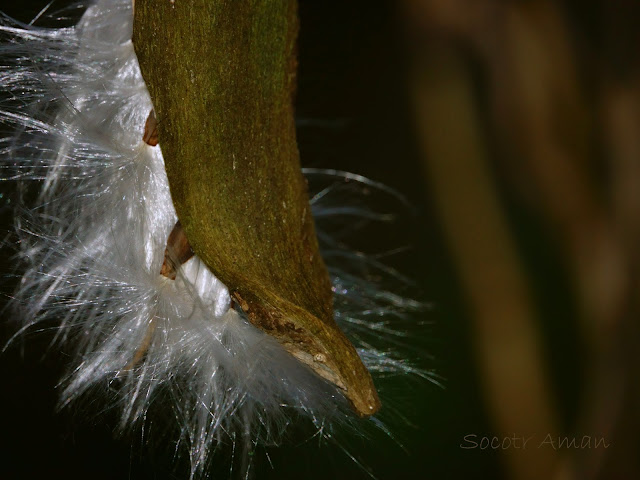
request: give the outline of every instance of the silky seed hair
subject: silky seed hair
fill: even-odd
[[[144,427],[148,415],[159,403],[172,411],[176,424],[178,449],[189,453],[191,478],[206,476],[209,456],[220,445],[231,444],[240,459],[236,473],[246,477],[251,470],[251,454],[257,445],[278,445],[291,423],[308,423],[320,437],[336,441],[336,426],[360,432],[365,424],[391,433],[395,416],[392,398],[382,397],[386,409],[370,420],[356,419],[339,391],[294,359],[274,340],[248,323],[232,304],[228,290],[195,255],[185,263],[172,280],[159,274],[167,238],[177,220],[171,198],[160,146],[142,141],[152,105],[132,47],[132,9],[130,0],[101,0],[90,3],[75,26],[40,28],[3,17],[0,24],[0,83],[6,94],[0,105],[0,120],[12,134],[0,140],[2,179],[15,182],[16,197],[14,245],[20,278],[10,306],[22,321],[11,342],[21,339],[23,333],[55,324],[55,346],[73,354],[73,367],[62,383],[61,405],[67,406],[83,398],[99,398],[120,412],[120,430]],[[351,340],[376,382],[387,375],[435,380],[435,376],[411,361],[424,353],[411,347],[413,338],[425,330],[426,305],[389,289],[404,287],[407,281],[375,258],[349,249],[342,240],[345,232],[367,222],[388,222],[391,216],[367,206],[372,193],[397,201],[397,195],[375,182],[347,172],[306,169],[321,249],[332,277],[336,321]],[[64,23],[75,8],[48,16]],[[144,357],[132,364],[142,344],[147,346]]]

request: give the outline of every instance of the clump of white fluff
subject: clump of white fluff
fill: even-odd
[[[145,122],[152,106],[132,48],[132,0],[99,0],[89,7],[76,27],[47,29],[23,25],[5,19],[0,27],[6,39],[0,47],[0,83],[11,96],[0,108],[0,119],[13,128],[16,134],[2,140],[2,158],[5,175],[16,179],[26,205],[15,211],[23,273],[14,301],[24,321],[22,331],[46,321],[57,322],[59,342],[76,346],[77,362],[65,385],[62,401],[64,405],[92,390],[112,395],[122,412],[122,427],[142,422],[153,403],[169,398],[182,435],[177,441],[188,447],[192,476],[204,473],[209,454],[216,445],[227,442],[275,444],[292,418],[307,418],[322,434],[329,435],[328,423],[350,417],[342,395],[286,353],[275,341],[249,324],[231,306],[228,289],[194,256],[179,271],[175,282],[160,275],[167,238],[176,221],[160,147],[150,147],[142,141]],[[425,374],[393,354],[393,345],[402,340],[407,313],[423,305],[377,288],[368,280],[372,270],[387,275],[374,261],[346,251],[330,234],[330,229],[344,217],[376,218],[364,205],[347,204],[334,209],[330,200],[347,180],[357,183],[364,180],[346,174],[310,171],[306,172],[324,185],[311,197],[323,251],[333,277],[337,321],[353,341],[368,368],[375,374]],[[131,361],[147,338],[151,341],[145,357],[132,367]],[[351,265],[338,271],[331,264]]]

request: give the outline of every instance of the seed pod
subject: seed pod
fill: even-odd
[[[192,250],[228,288],[252,324],[274,337],[287,351],[341,389],[359,416],[375,414],[381,405],[370,375],[354,348],[333,320],[331,283],[319,250],[296,143],[293,105],[296,71],[297,2],[290,0],[229,1],[225,0],[189,0],[171,1],[139,0],[135,4],[133,42],[143,76],[154,104],[159,144],[162,149],[174,206]]]

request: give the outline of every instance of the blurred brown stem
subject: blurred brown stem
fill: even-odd
[[[469,296],[470,304],[475,321],[476,346],[480,369],[487,385],[487,399],[499,434],[504,436],[555,433],[556,429],[549,388],[541,359],[541,347],[528,287],[497,196],[479,126],[469,71],[460,55],[455,50],[444,48],[431,50],[418,61],[412,78],[418,128],[431,188],[458,271]],[[551,478],[556,466],[555,451],[551,449],[537,450],[505,450],[512,478],[521,479]]]
[[[637,389],[637,350],[640,343],[637,322],[640,306],[640,99],[640,63],[638,59],[640,4],[631,0],[610,0],[584,9],[600,13],[604,53],[589,51],[590,59],[599,57],[604,86],[599,90],[591,78],[585,82],[578,43],[579,39],[564,17],[566,5],[547,0],[525,2],[488,0],[407,0],[409,22],[421,45],[442,45],[472,53],[484,69],[494,124],[486,129],[495,135],[498,159],[519,159],[497,165],[510,175],[511,184],[539,211],[565,257],[568,275],[578,299],[581,329],[574,335],[585,340],[587,351],[581,361],[586,373],[586,385],[580,396],[578,421],[571,434],[600,436],[615,444],[613,449],[580,450],[570,453],[576,478],[607,478],[619,469],[612,460],[622,457],[632,471],[640,469],[616,440],[634,438],[625,418],[638,416],[632,395]],[[474,171],[474,178],[454,184],[448,176],[470,175],[470,158],[484,161],[484,147],[478,140],[481,134],[463,135],[468,118],[459,111],[475,111],[468,101],[462,109],[459,96],[469,95],[470,85],[458,89],[458,97],[447,95],[448,108],[441,104],[439,114],[434,109],[438,96],[469,79],[469,72],[457,67],[457,73],[435,83],[421,74],[413,78],[417,93],[418,129],[429,164],[432,184],[461,275],[475,305],[479,332],[485,322],[480,313],[490,311],[473,292],[482,292],[482,281],[494,285],[496,274],[487,274],[471,283],[474,254],[488,246],[500,245],[502,258],[521,276],[515,252],[504,249],[510,238],[496,202],[482,204],[479,189],[486,189],[485,199],[496,193],[486,164],[484,176]],[[479,229],[493,232],[493,242],[470,242],[471,230],[461,228],[455,216],[466,216]],[[433,60],[433,50],[415,56],[435,70],[444,66]],[[485,388],[494,397],[509,377],[497,378]],[[502,233],[496,233],[497,224],[486,221],[497,208]],[[454,159],[459,168],[446,170],[434,166]],[[595,167],[601,150],[606,163],[600,167],[611,177],[604,176]],[[529,301],[521,302],[522,313],[532,322]],[[486,266],[485,272],[502,269],[502,263]],[[443,124],[457,135],[447,141]],[[537,414],[523,409],[522,415]],[[446,206],[460,203],[466,208]]]

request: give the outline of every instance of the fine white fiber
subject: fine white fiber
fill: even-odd
[[[14,132],[0,142],[3,179],[14,179],[22,201],[14,213],[21,278],[12,304],[23,322],[18,334],[51,322],[57,325],[56,341],[75,354],[74,368],[63,382],[62,405],[87,395],[101,396],[120,410],[122,431],[144,423],[149,410],[156,402],[169,402],[181,435],[173,441],[190,454],[191,477],[207,475],[208,458],[218,445],[233,443],[246,452],[241,474],[248,475],[251,460],[246,453],[256,444],[277,445],[291,422],[309,422],[324,437],[332,437],[331,425],[361,422],[383,426],[378,419],[358,420],[338,391],[288,354],[277,342],[248,323],[233,306],[227,289],[196,256],[179,268],[175,282],[160,275],[167,238],[177,220],[170,194],[160,146],[152,147],[142,141],[145,123],[152,106],[132,48],[132,0],[98,0],[90,5],[76,26],[50,29],[24,25],[4,17],[0,24],[0,84],[8,96],[0,106],[0,120]],[[346,249],[339,236],[360,221],[383,221],[387,218],[368,207],[358,188],[385,191],[382,186],[355,175],[332,171],[306,170],[312,190],[311,201],[323,254],[333,280],[336,318],[376,380],[383,375],[431,376],[397,353],[406,342],[407,330],[425,305],[379,286],[403,281],[374,259]],[[142,344],[149,348],[139,362],[133,362]]]

